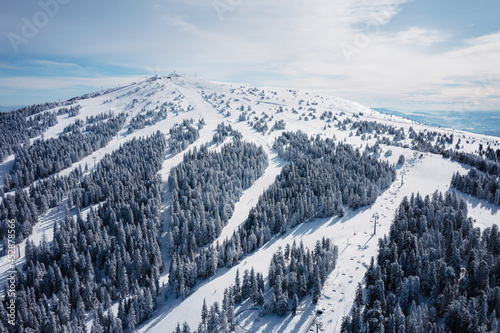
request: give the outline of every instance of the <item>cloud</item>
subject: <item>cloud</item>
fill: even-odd
[[[493,32],[461,41],[457,39],[456,32],[427,26],[423,20],[416,24],[393,26],[394,20],[405,8],[406,0],[310,0],[276,0],[271,2],[262,0],[221,1],[230,7],[221,18],[214,6],[215,1],[175,0],[151,4],[128,2],[124,7],[112,8],[104,2],[90,0],[84,3],[72,2],[39,34],[24,47],[25,58],[33,58],[34,69],[29,78],[14,75],[0,80],[0,86],[41,90],[45,87],[100,86],[115,80],[123,81],[123,77],[117,77],[115,71],[110,78],[97,77],[106,72],[105,65],[129,68],[134,74],[143,71],[146,75],[154,69],[192,73],[212,80],[248,82],[254,85],[271,85],[323,90],[372,106],[419,105],[430,107],[433,102],[451,108],[465,98],[477,98],[477,90],[482,93],[480,100],[489,105],[498,102],[498,92],[485,96],[484,81],[492,75],[489,86],[497,87],[500,70],[496,63],[500,56],[500,32]],[[49,78],[41,78],[35,74],[36,66],[54,74]],[[353,52],[348,62],[340,45],[350,45]],[[0,53],[8,52],[9,47],[3,47],[0,40]],[[92,25],[88,25],[88,17],[92,17]],[[58,59],[72,59],[66,63]],[[88,67],[92,67],[92,74],[88,74]]]
[[[17,90],[45,91],[57,89],[63,89],[74,88],[75,86],[98,87],[110,87],[128,83],[144,79],[144,76],[120,76],[98,77],[42,77],[30,76],[28,77],[10,77],[0,78],[0,88],[6,89]]]
[[[461,46],[448,51],[412,47],[402,42],[397,34],[382,33],[370,37],[370,43],[356,55],[351,63],[330,62],[327,57],[318,56],[315,61],[297,61],[284,66],[283,71],[293,79],[273,80],[267,84],[279,86],[288,86],[309,87],[326,90],[335,95],[368,104],[370,106],[396,105],[402,108],[434,109],[439,108],[450,110],[462,109],[464,104],[473,101],[476,109],[487,109],[498,110],[500,100],[497,95],[500,90],[500,68],[496,65],[500,55],[500,34],[496,33],[464,41]],[[333,79],[329,79],[327,75],[338,75]],[[411,44],[420,44],[417,40]]]
[[[33,60],[31,61],[33,64],[40,65],[46,67],[58,68],[65,69],[81,69],[82,67],[78,65],[73,63],[44,60]]]
[[[180,17],[168,17],[165,21],[165,23],[173,27],[181,30],[187,32],[194,33],[198,33],[200,32],[196,25],[188,22],[184,19]]]
[[[13,65],[8,64],[3,62],[0,62],[0,69],[11,69],[16,70],[14,69],[19,69],[19,68]]]
[[[404,31],[398,32],[395,37],[395,41],[407,44],[412,44],[414,43],[425,46],[430,46],[437,43],[443,42],[449,35],[439,30],[435,29],[427,29],[419,27],[412,27]]]

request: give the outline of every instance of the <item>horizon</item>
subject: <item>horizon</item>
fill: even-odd
[[[386,0],[349,2],[317,0],[311,2],[281,1],[275,3],[220,0],[202,3],[193,0],[164,2],[155,0],[140,2],[126,1],[117,6],[110,2],[87,1],[83,3],[69,0],[41,0],[30,3],[8,2],[1,13],[0,64],[0,105],[27,105],[62,99],[136,80],[147,75],[176,71],[214,81],[240,82],[253,86],[289,87],[326,93],[373,107],[395,108],[399,110],[439,110],[454,111],[497,110],[500,103],[500,68],[495,64],[500,56],[500,23],[497,19],[500,3],[493,0],[481,0],[476,3],[444,1],[437,4],[429,0]]]
[[[489,118],[488,116],[492,115],[500,114],[500,110],[463,110],[459,112],[450,110],[417,110],[419,109],[408,110],[384,107],[377,107],[365,106],[383,114],[399,116],[414,121],[432,126],[461,130],[473,133],[493,136],[500,138],[500,117]],[[12,107],[0,105],[0,113],[14,111],[25,106],[12,106]],[[86,91],[79,95],[72,96],[66,99],[58,100],[63,101],[72,99],[101,90]],[[136,84],[140,84],[148,80],[152,76],[128,83]],[[218,81],[219,83],[231,85],[240,83]],[[260,89],[272,89],[280,87],[256,87]],[[206,81],[202,78],[189,77],[190,80],[194,79]],[[318,92],[305,90],[304,88],[303,92],[316,93]],[[126,85],[117,85],[109,88],[116,88]],[[166,77],[167,75],[157,75],[155,76]],[[48,100],[44,102],[57,102]],[[241,84],[250,87],[248,84]],[[469,117],[474,114],[474,118]],[[327,92],[323,94],[329,95]]]
[[[0,108],[11,109],[8,111],[4,111],[0,110],[0,112],[5,112],[14,111],[28,106],[59,101],[67,101],[84,95],[89,94],[103,90],[117,88],[129,84],[140,83],[155,75],[149,76],[142,76],[140,80],[126,82],[122,84],[112,85],[104,87],[100,87],[99,89],[83,90],[79,93],[75,95],[70,95],[69,97],[59,98],[56,100],[43,100],[34,103],[21,105],[17,104],[0,104]],[[417,113],[431,113],[452,112],[457,110],[448,110],[440,109],[442,110],[424,109],[400,109],[396,107],[376,106],[362,105],[376,111],[383,110],[405,113],[406,114]],[[297,89],[293,87],[269,86],[253,86],[247,83],[211,80],[205,80],[210,82],[218,82],[226,84],[238,84],[250,87],[255,87],[260,89],[267,88],[271,89],[282,88]],[[498,109],[483,110],[479,109],[469,110],[461,110],[461,112],[500,112],[500,105]],[[340,96],[332,95],[328,91],[301,89],[301,91],[319,93],[341,98]],[[165,77],[170,74],[154,74],[160,77]],[[193,76],[189,78],[197,78],[202,80],[206,79]],[[357,102],[352,100],[350,101]]]
[[[407,116],[401,112],[378,109],[307,89],[260,87],[186,77],[156,75],[130,84],[43,104],[0,115],[0,220],[6,222],[0,232],[3,242],[0,282],[4,284],[0,332],[7,329],[97,332],[186,333],[197,327],[197,333],[240,331],[308,332],[312,329],[350,333],[373,329],[391,331],[419,326],[428,330],[457,330],[457,314],[464,313],[459,330],[486,331],[499,325],[494,306],[487,305],[500,288],[499,279],[488,280],[500,259],[498,225],[500,213],[500,112],[421,111]],[[419,291],[419,281],[430,282]],[[475,130],[492,132],[474,135]],[[425,268],[417,263],[427,261]]]
[[[7,112],[14,111],[29,106],[59,101],[67,101],[84,95],[93,93],[102,90],[111,89],[127,85],[125,82],[124,84],[112,85],[92,90],[83,90],[79,93],[75,95],[69,95],[69,97],[59,98],[56,100],[43,100],[30,104],[18,105],[0,104],[0,112]],[[442,110],[428,109],[407,109],[394,107],[380,106],[372,106],[361,104],[364,106],[377,111],[382,110],[398,112],[406,114],[435,113],[450,112],[454,112],[458,110],[448,110],[440,109]],[[218,82],[226,84],[235,84],[244,85],[250,87],[255,87],[260,89],[267,88],[271,89],[282,88],[297,89],[293,87],[267,86],[252,86],[247,83],[205,80],[211,82]],[[500,112],[500,105],[498,109],[489,109],[484,110],[480,109],[469,110],[469,109],[460,110],[460,112]],[[327,91],[300,89],[302,91],[313,93],[321,93],[337,97],[341,97],[332,94]],[[134,84],[142,82],[155,75],[141,77],[141,80],[129,81],[128,84]],[[167,77],[168,74],[154,74],[161,77]],[[193,76],[192,78],[197,78],[203,80],[203,78]],[[3,109],[10,109],[7,111],[1,109]],[[357,101],[351,100],[351,101],[355,102]]]

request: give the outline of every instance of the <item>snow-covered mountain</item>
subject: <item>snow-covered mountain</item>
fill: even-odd
[[[395,213],[403,198],[418,192],[423,196],[439,191],[448,193],[454,172],[464,176],[473,167],[448,152],[473,153],[485,159],[486,151],[499,151],[499,138],[450,129],[427,126],[401,117],[382,114],[356,103],[332,96],[281,88],[257,88],[185,77],[151,77],[144,81],[79,97],[66,102],[49,104],[29,108],[1,123],[2,129],[20,119],[29,125],[11,130],[2,141],[0,181],[3,185],[2,213],[11,221],[17,219],[19,201],[33,200],[31,208],[36,214],[23,213],[23,223],[16,223],[16,236],[20,243],[16,265],[28,275],[43,268],[26,267],[27,257],[48,267],[50,259],[61,266],[61,272],[49,271],[55,276],[80,274],[81,289],[103,287],[110,296],[78,296],[70,284],[68,306],[78,303],[78,311],[54,307],[54,312],[67,311],[66,325],[85,311],[85,324],[90,332],[95,319],[94,310],[101,302],[117,316],[124,311],[118,300],[156,298],[148,290],[157,291],[156,306],[141,305],[147,314],[136,314],[135,330],[142,332],[173,332],[179,323],[187,322],[193,331],[201,320],[203,302],[210,309],[213,303],[223,304],[225,288],[234,287],[237,270],[241,280],[246,269],[262,273],[264,302],[274,297],[269,285],[269,268],[274,254],[295,242],[313,251],[323,237],[331,239],[337,255],[333,271],[326,273],[316,305],[311,294],[300,298],[295,313],[261,315],[263,311],[249,299],[234,305],[235,329],[240,332],[303,332],[319,322],[325,332],[339,332],[343,316],[350,313],[358,283],[362,281],[371,258],[377,256],[378,239],[388,234]],[[210,258],[210,252],[232,239],[266,201],[261,196],[285,170],[296,168],[319,149],[333,143],[360,165],[376,165],[380,174],[364,180],[356,176],[352,181],[368,188],[340,193],[330,211],[315,203],[322,211],[296,209],[297,213],[275,233],[252,242],[255,248],[235,255],[236,259],[197,279],[192,287],[184,280],[176,287],[169,283],[173,260],[176,268],[191,260],[185,253],[181,228],[174,229],[170,223],[179,223],[194,240],[186,241]],[[145,217],[136,229],[145,240],[141,243],[120,234],[129,230],[113,232],[113,221],[85,231],[88,238],[85,242],[56,226],[68,216],[89,223],[87,218],[115,200],[105,196],[113,191],[113,184],[103,188],[102,181],[123,172],[131,183],[137,180],[137,191],[145,198],[136,205]],[[214,234],[206,236],[207,229],[193,230],[189,223],[197,219],[194,207],[188,201],[197,196],[197,192],[183,199],[182,191],[192,185],[193,173],[204,174],[197,182],[216,177],[217,172],[221,175],[216,182],[227,181],[229,192],[206,199],[216,205],[205,205],[205,215],[217,210]],[[482,199],[460,192],[456,194],[467,202],[468,214],[482,231],[500,221],[495,193]],[[90,253],[84,247],[95,248],[87,241],[97,237],[113,251],[124,240],[130,267],[114,254],[110,264],[103,253]],[[0,259],[0,280],[4,284],[11,273],[8,243],[8,226],[2,226],[5,253]],[[311,150],[305,153],[290,149],[300,138],[280,139],[284,132],[307,133]],[[77,253],[83,253],[83,262],[97,265],[93,273],[82,273],[68,262],[79,259]],[[158,151],[150,141],[127,146],[134,139],[163,135],[152,139],[167,145]],[[332,165],[319,170],[327,172],[342,164],[345,172],[355,172],[355,165],[335,160]],[[118,290],[124,274],[135,269],[143,274],[133,273],[126,279],[131,291]],[[65,241],[75,244],[75,253],[58,248]],[[155,210],[150,203],[158,198],[158,225],[153,227]],[[57,300],[62,300],[63,287],[43,285],[56,291]],[[158,287],[150,287],[154,282],[134,281],[133,277],[158,280]],[[172,216],[183,209],[191,206],[192,215]],[[124,171],[130,158],[141,166]],[[57,188],[57,195],[41,194],[44,188]],[[30,304],[18,304],[18,319],[21,310],[30,312]],[[49,248],[33,252],[30,241]],[[140,164],[142,160],[159,162],[158,168]],[[136,252],[148,263],[137,268]],[[58,187],[55,177],[65,177],[65,186]],[[36,259],[44,250],[51,254],[50,258]],[[152,170],[161,177],[160,185],[151,185],[156,181]],[[213,164],[202,164],[205,157],[214,159]],[[239,146],[233,142],[240,140],[253,145]],[[308,190],[305,185],[297,191],[305,196]],[[51,327],[56,324],[38,323],[39,327]],[[53,244],[55,231],[61,239]],[[153,252],[155,238],[160,250]],[[111,154],[121,150],[124,158]],[[42,276],[29,276],[31,283]],[[246,151],[251,158],[237,156]],[[379,178],[391,179],[387,186]],[[206,172],[207,165],[218,171]],[[152,266],[162,269],[152,273]],[[143,156],[133,157],[134,150]],[[22,296],[32,300],[39,296]],[[210,190],[200,194],[210,196]]]

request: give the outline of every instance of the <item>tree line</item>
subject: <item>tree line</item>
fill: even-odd
[[[235,204],[239,199],[243,190],[247,188],[262,175],[268,164],[267,156],[262,147],[258,147],[254,144],[237,140],[222,146],[221,151],[209,151],[209,145],[204,145],[184,154],[183,162],[170,170],[169,185],[172,199],[170,219],[169,250],[173,258],[171,266],[169,282],[176,296],[185,296],[195,284],[197,278],[204,278],[214,275],[218,266],[214,248],[205,249],[197,258],[198,263],[193,263],[191,258],[199,253],[200,248],[214,241],[219,235],[233,213]]]
[[[458,151],[447,150],[442,153],[444,157],[450,158],[450,159],[458,162],[463,163],[476,168],[481,171],[489,174],[493,176],[500,176],[500,162],[496,160],[489,159],[486,155],[477,154],[473,153],[469,153]]]
[[[444,194],[436,192],[431,196],[412,195],[410,199],[405,197],[396,212],[389,236],[379,240],[379,248],[376,263],[372,260],[364,278],[365,286],[358,286],[351,314],[343,319],[341,332],[453,332],[497,332],[498,316],[500,309],[500,273],[498,263],[500,259],[500,235],[497,224],[482,231],[478,228],[474,228],[472,219],[467,216],[467,204],[453,192]]]
[[[83,176],[83,172],[81,168],[76,168],[67,175],[63,176],[56,175],[40,181],[35,185],[31,184],[28,190],[21,189],[17,189],[14,195],[5,195],[0,202],[0,221],[15,220],[16,239],[16,243],[19,243],[31,234],[34,226],[38,221],[38,217],[46,213],[48,209],[58,206],[63,198],[69,193],[69,191],[79,184]],[[8,230],[6,222],[0,225],[0,236],[3,240],[4,250],[7,246],[7,240]],[[0,192],[3,193],[1,187]]]
[[[258,306],[260,315],[276,314],[281,317],[290,311],[295,316],[299,300],[308,295],[313,294],[312,300],[314,303],[318,299],[323,285],[329,273],[335,268],[338,251],[337,247],[333,245],[330,239],[324,238],[317,242],[313,251],[306,247],[301,242],[299,246],[294,242],[291,247],[288,243],[284,250],[280,247],[273,256],[269,267],[268,286],[267,288],[262,273],[256,272],[253,267],[244,271],[242,279],[237,269],[234,283],[224,290],[224,295],[221,307],[217,301],[209,309],[204,299],[202,307],[201,320],[195,333],[207,333],[230,332],[236,327],[235,307],[249,300],[254,306]],[[191,333],[188,323],[184,323],[181,327],[179,323],[173,333]]]
[[[79,212],[88,201],[74,201],[78,212],[76,218],[68,217],[54,225],[54,239],[51,247],[44,238],[38,246],[29,240],[25,245],[26,264],[21,268],[17,266],[16,289],[17,326],[6,324],[8,299],[4,299],[0,308],[0,331],[17,332],[86,332],[87,311],[96,311],[92,332],[118,332],[127,327],[133,332],[136,324],[150,316],[156,305],[155,300],[159,290],[159,277],[163,268],[159,242],[161,228],[160,209],[162,185],[158,172],[164,159],[167,143],[163,134],[158,132],[147,138],[134,139],[124,144],[117,150],[105,156],[96,169],[80,183],[78,192],[84,197],[91,197],[90,192],[108,193],[97,206],[91,207],[85,217]],[[110,310],[107,315],[102,312],[118,299],[121,303],[117,319]]]
[[[82,109],[81,105],[77,105],[75,106],[70,106],[69,108],[65,107],[58,109],[56,113],[57,115],[61,115],[68,114],[68,117],[74,117],[80,114],[80,110]]]
[[[0,221],[10,220],[15,219],[16,239],[18,243],[31,234],[33,228],[38,221],[38,216],[46,213],[48,209],[56,207],[61,201],[73,188],[79,184],[83,176],[83,169],[80,167],[73,170],[66,176],[53,175],[45,179],[41,179],[36,183],[30,184],[28,189],[17,188],[14,195],[5,195],[4,188],[8,190],[9,186],[0,187],[0,196],[4,199],[0,201]],[[99,125],[97,118],[105,119],[112,118],[109,114],[107,117],[99,116],[89,118],[91,126],[100,131],[106,131],[108,127],[107,122],[103,125]],[[5,223],[0,226],[0,236],[4,241],[4,248],[7,243],[4,238],[7,234],[7,227]],[[12,184],[12,179],[9,174],[5,176],[6,184]],[[79,128],[71,128],[72,132],[78,133]],[[72,196],[69,196],[70,203],[72,203]]]
[[[2,162],[10,155],[14,153],[22,145],[28,143],[30,138],[36,137],[43,134],[48,128],[58,124],[56,112],[42,112],[46,110],[54,108],[62,104],[59,103],[46,103],[29,106],[13,111],[4,113],[0,113],[0,162]]]
[[[499,177],[483,173],[474,168],[473,168],[465,175],[460,175],[457,171],[453,176],[451,182],[451,186],[464,193],[472,195],[480,199],[485,199],[489,202],[500,206],[500,181]]]
[[[212,139],[212,143],[217,144],[224,142],[225,138],[232,136],[235,140],[241,140],[242,138],[242,134],[238,131],[232,128],[231,124],[226,125],[223,121],[222,123],[218,124],[216,129],[216,133],[214,134]]]
[[[208,236],[216,224],[206,230],[196,227],[189,227],[189,221],[202,221],[196,216],[203,206],[195,203],[200,201],[200,196],[209,200],[213,193],[219,193],[217,189],[188,196],[179,197],[179,191],[173,191],[172,217],[185,219],[181,227],[171,231],[169,244],[174,244],[170,280],[174,293],[178,296],[185,296],[181,291],[188,292],[196,283],[196,279],[204,279],[215,275],[219,267],[231,267],[236,264],[245,256],[268,242],[274,235],[286,233],[288,229],[316,217],[325,217],[344,214],[344,205],[353,209],[372,203],[383,189],[387,188],[395,178],[394,166],[353,149],[351,145],[334,143],[332,139],[310,138],[302,132],[291,133],[287,132],[277,139],[274,146],[280,157],[292,162],[285,166],[274,182],[259,198],[257,205],[252,208],[247,219],[232,235],[221,243],[213,244],[198,250],[196,246],[198,240]],[[193,182],[183,176],[176,178],[174,189],[184,187],[188,189]],[[213,211],[224,212],[221,199],[218,206],[211,205]],[[181,215],[176,200],[189,208]],[[229,161],[238,157],[225,153]],[[187,239],[176,236],[183,233],[189,235]],[[190,234],[190,230],[197,230],[201,236],[195,236],[195,232]],[[207,170],[190,173],[193,177]],[[210,244],[210,238],[204,240],[201,244]],[[200,150],[196,156],[207,155]],[[218,222],[216,214],[213,220]],[[227,167],[234,168],[234,163]],[[186,167],[184,163],[179,170]]]
[[[158,122],[167,118],[167,109],[164,107],[159,108],[157,106],[155,110],[150,109],[146,110],[144,107],[141,112],[132,118],[129,124],[128,133],[132,133],[133,131],[141,129],[155,124]]]
[[[184,150],[192,143],[196,141],[200,137],[199,130],[203,128],[205,124],[204,120],[205,119],[201,118],[196,126],[194,126],[194,119],[185,119],[182,123],[178,124],[174,124],[169,130],[170,136],[169,143],[171,155],[175,155]]]
[[[403,128],[398,129],[391,125],[386,125],[371,121],[353,121],[348,118],[338,125],[340,129],[347,130],[346,124],[351,124],[351,130],[356,130],[356,135],[361,136],[375,132],[375,137],[381,134],[388,134],[394,137],[391,141],[388,137],[377,138],[377,143],[379,143],[407,148],[422,152],[428,152],[441,155],[444,157],[473,167],[492,176],[500,176],[500,149],[494,149],[489,146],[484,149],[483,144],[479,143],[479,148],[477,153],[460,151],[460,138],[457,142],[454,149],[447,148],[454,143],[454,135],[441,134],[435,131],[421,131],[417,132],[410,126],[408,136],[411,140],[410,144],[403,144],[399,141],[406,139],[405,133]],[[493,198],[496,191],[492,191]],[[487,198],[487,196],[482,196],[482,198]]]
[[[5,190],[10,190],[16,187],[24,187],[29,185],[36,180],[44,178],[56,173],[87,156],[99,149],[107,145],[110,140],[115,136],[125,123],[126,115],[122,113],[117,116],[109,118],[107,121],[95,123],[87,125],[83,133],[78,130],[63,134],[58,137],[45,140],[37,140],[31,145],[25,145],[17,150],[13,170],[5,176]]]

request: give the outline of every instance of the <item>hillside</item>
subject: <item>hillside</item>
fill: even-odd
[[[227,287],[233,289],[237,272],[242,279],[246,269],[261,273],[265,288],[257,288],[266,303],[282,291],[270,289],[269,268],[274,255],[295,243],[314,252],[317,242],[328,237],[333,245],[323,252],[337,252],[330,272],[314,268],[310,275],[322,275],[296,303],[296,315],[291,315],[291,305],[279,316],[273,312],[262,317],[264,310],[249,299],[231,305],[237,332],[302,332],[321,322],[324,332],[339,332],[343,316],[351,312],[357,285],[362,282],[372,257],[377,257],[378,239],[389,233],[396,211],[403,199],[419,192],[422,196],[455,191],[449,187],[455,172],[465,176],[472,167],[493,175],[489,182],[499,182],[495,167],[500,161],[500,138],[422,124],[397,116],[384,114],[337,97],[284,88],[257,88],[185,77],[153,77],[146,80],[60,102],[21,109],[0,124],[3,129],[12,126],[2,134],[0,155],[1,219],[15,221],[15,236],[20,248],[16,262],[17,271],[18,318],[44,318],[24,322],[25,327],[49,331],[88,329],[95,325],[121,330],[123,324],[140,332],[172,332],[186,321],[193,332],[201,321],[204,301],[210,310],[214,302],[227,303]],[[475,227],[484,230],[499,221],[499,203],[483,188],[480,196],[456,192],[464,200]],[[7,223],[0,230],[4,239],[4,254],[0,259],[0,282],[4,285],[12,272],[7,249]],[[30,300],[38,307],[49,301],[51,312],[43,314],[32,309]],[[142,313],[130,314],[127,303],[137,304]],[[72,290],[74,281],[81,281],[80,290]],[[113,321],[106,314],[111,310]]]

